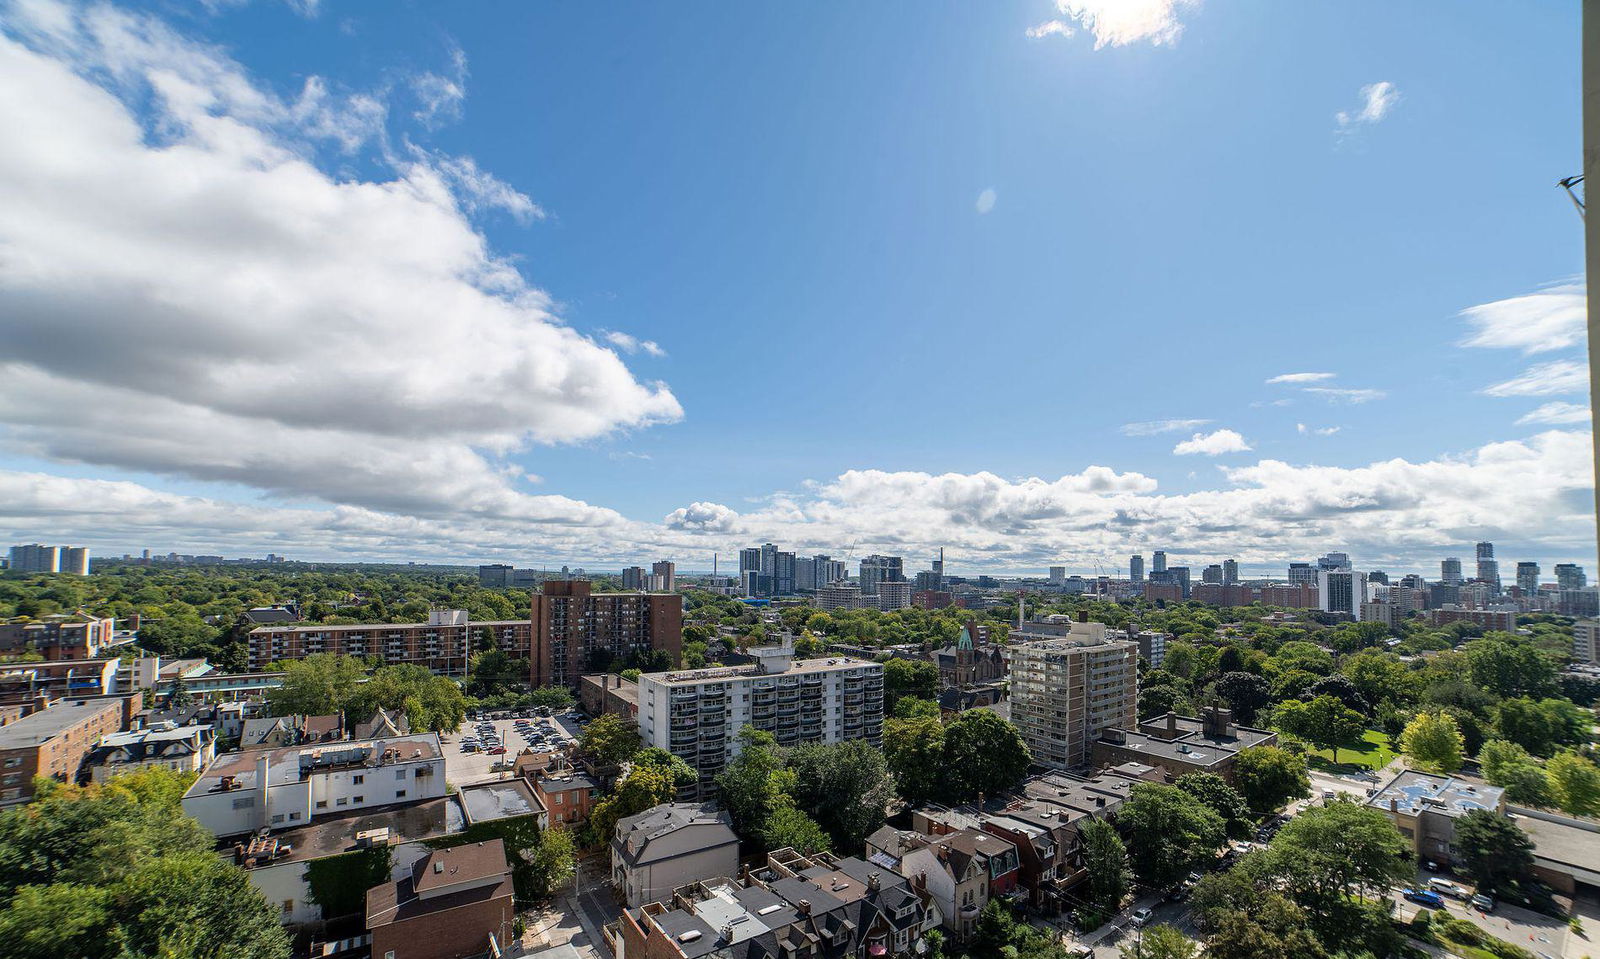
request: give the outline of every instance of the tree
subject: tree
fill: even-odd
[[[895,704],[891,714],[896,718],[903,719],[924,718],[929,717],[937,719],[941,716],[941,709],[937,702],[912,696],[903,696]]]
[[[1137,942],[1125,944],[1120,947],[1120,955],[1125,959],[1196,959],[1200,954],[1199,944],[1190,939],[1176,928],[1165,924],[1156,924],[1140,931]]]
[[[794,773],[793,798],[796,806],[813,818],[832,839],[834,849],[853,850],[860,848],[867,835],[883,824],[886,809],[894,794],[883,751],[860,739],[831,744],[809,744],[791,750],[787,757],[788,768]]]
[[[783,806],[797,813],[787,792],[794,775],[785,768],[782,751],[771,733],[746,726],[740,732],[740,752],[717,779],[720,799],[733,821],[734,828],[745,841],[762,848],[768,848],[769,820],[778,815]],[[793,832],[797,825],[792,816],[785,814],[788,820],[783,826]]]
[[[1286,824],[1270,846],[1263,866],[1275,876],[1277,885],[1295,901],[1325,922],[1339,915],[1344,900],[1359,899],[1371,892],[1386,890],[1394,883],[1414,876],[1414,867],[1407,862],[1409,847],[1383,811],[1349,802],[1336,802],[1306,810]]]
[[[571,708],[574,704],[575,700],[570,690],[563,687],[547,686],[533,690],[529,697],[530,706],[547,708],[555,712],[563,711]]]
[[[1203,861],[1211,857],[1227,838],[1223,818],[1199,800],[1177,787],[1145,783],[1135,785],[1118,816],[1119,824],[1126,835],[1130,861],[1134,874],[1141,882],[1157,886],[1166,886],[1176,882]]]
[[[1422,711],[1418,713],[1406,726],[1401,738],[1402,750],[1414,763],[1424,769],[1449,774],[1459,769],[1463,759],[1463,739],[1455,719],[1447,713]]]
[[[167,706],[176,709],[186,708],[193,703],[193,696],[189,691],[181,674],[175,679],[167,700]]]
[[[886,704],[891,710],[899,697],[907,695],[929,700],[935,699],[938,691],[938,667],[930,661],[894,657],[884,663],[884,673]]]
[[[578,744],[579,752],[591,758],[598,766],[614,766],[629,761],[642,748],[637,725],[612,714],[605,714],[596,718],[586,727]]]
[[[1560,809],[1575,815],[1590,816],[1600,813],[1600,771],[1594,763],[1575,752],[1563,751],[1547,762],[1546,771],[1551,794]]]
[[[944,773],[944,726],[936,716],[912,719],[888,719],[884,721],[882,742],[888,768],[894,778],[896,791],[908,804],[918,805],[931,800],[941,792]]]
[[[1365,727],[1363,717],[1331,695],[1323,695],[1305,702],[1291,700],[1279,704],[1273,711],[1273,723],[1281,731],[1318,747],[1330,749],[1336,763],[1339,748],[1351,746],[1360,739]]]
[[[342,709],[366,673],[364,666],[356,658],[316,652],[300,660],[285,664],[283,682],[276,688],[268,690],[266,696],[273,716],[324,715],[335,713]]]
[[[1093,908],[1102,915],[1116,912],[1128,890],[1131,879],[1125,847],[1115,828],[1104,819],[1090,818],[1079,829],[1082,846],[1082,860],[1087,873],[1088,899]]]
[[[433,674],[426,668],[413,664],[400,664],[377,668],[366,682],[353,689],[341,707],[354,718],[364,719],[379,710],[404,710],[412,730],[453,731],[465,720],[466,708],[465,698],[458,683],[447,677]]]
[[[1526,833],[1509,818],[1486,810],[1472,810],[1456,821],[1454,845],[1464,872],[1478,884],[1480,891],[1492,893],[1508,888],[1509,884],[1531,877],[1533,867],[1533,845]]]
[[[1522,805],[1547,806],[1552,804],[1549,781],[1538,761],[1519,745],[1503,740],[1491,740],[1484,743],[1478,757],[1486,780],[1494,785],[1504,787],[1506,801]]]
[[[798,809],[787,795],[780,794],[774,807],[770,809],[761,828],[761,838],[766,849],[792,848],[803,854],[829,851],[831,847],[828,835],[817,822],[804,812]]]
[[[945,727],[943,736],[944,794],[948,800],[959,801],[975,798],[980,792],[995,794],[1011,789],[1026,775],[1031,758],[1018,730],[1014,725],[987,709],[976,709],[963,712]]]
[[[1337,674],[1320,678],[1312,684],[1301,694],[1301,699],[1311,700],[1325,695],[1334,697],[1350,709],[1365,714],[1371,710],[1371,705],[1347,676]]]
[[[1576,744],[1585,741],[1593,716],[1568,701],[1551,698],[1538,701],[1527,698],[1513,698],[1501,702],[1496,710],[1496,726],[1499,738],[1517,743],[1536,755],[1549,757],[1559,746]]]
[[[1215,693],[1227,702],[1239,722],[1249,725],[1255,722],[1258,711],[1269,703],[1271,698],[1271,687],[1264,678],[1251,672],[1225,672],[1217,681],[1214,687]]]
[[[1254,827],[1248,804],[1242,794],[1217,775],[1209,773],[1189,773],[1178,778],[1174,785],[1203,803],[1221,817],[1229,836],[1238,839],[1246,839],[1254,833]]]
[[[485,697],[496,695],[511,690],[525,687],[529,677],[528,661],[524,659],[514,658],[498,648],[491,648],[472,657],[470,661],[468,685],[474,696]]]
[[[576,845],[569,831],[558,826],[542,831],[537,847],[526,855],[529,891],[536,898],[545,898],[572,880],[575,866]]]
[[[1533,646],[1505,633],[1489,633],[1484,638],[1467,643],[1463,648],[1467,661],[1469,676],[1472,683],[1502,698],[1550,696],[1556,691],[1556,667],[1552,660]]]
[[[598,842],[607,843],[613,836],[617,822],[621,819],[638,814],[655,806],[673,800],[679,786],[670,768],[651,765],[635,765],[615,786],[612,792],[595,805],[588,819]]]

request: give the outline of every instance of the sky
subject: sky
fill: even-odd
[[[125,4],[0,0],[0,415],[0,527],[13,541],[88,544],[99,554],[152,551],[613,568],[667,557],[692,570],[764,541],[809,554],[899,553],[917,570],[943,545],[950,573],[1126,570],[1128,554],[1160,549],[1196,567],[1232,556],[1255,575],[1341,549],[1361,568],[1430,571],[1485,538],[1511,563],[1595,562],[1580,219],[1555,181],[1580,171],[1578,5],[1288,4],[1266,0],[1007,0],[993,3],[607,4],[219,0]]]

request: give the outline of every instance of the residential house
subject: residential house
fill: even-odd
[[[370,888],[367,894],[366,924],[371,936],[371,959],[461,959],[499,953],[511,944],[516,917],[511,870],[500,838],[436,850],[415,863],[408,876]]]
[[[111,733],[102,737],[84,760],[84,770],[79,776],[100,784],[115,776],[155,767],[198,774],[215,758],[216,738],[213,728],[208,725],[175,726],[160,722],[154,727]]]
[[[739,841],[727,812],[709,803],[666,803],[618,821],[611,851],[613,881],[628,906],[635,909],[667,898],[674,889],[696,881],[738,873]]]

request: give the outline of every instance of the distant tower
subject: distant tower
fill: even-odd
[[[1441,561],[1441,582],[1451,585],[1456,585],[1460,583],[1462,578],[1462,568],[1460,559],[1451,557]]]
[[[1497,591],[1500,587],[1500,579],[1497,562],[1494,557],[1494,548],[1491,542],[1478,542],[1476,546],[1477,574],[1476,578],[1481,582],[1488,584]]]
[[[1238,562],[1233,559],[1227,559],[1222,564],[1222,570],[1223,572],[1222,581],[1224,585],[1233,585],[1238,583],[1239,579],[1239,573]]]
[[[1140,583],[1144,581],[1145,565],[1143,556],[1138,554],[1130,555],[1129,564],[1130,580],[1134,583]]]
[[[1166,551],[1160,550],[1155,550],[1152,555],[1152,571],[1158,573],[1166,571],[1168,567]]]

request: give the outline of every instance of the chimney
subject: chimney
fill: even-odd
[[[1392,797],[1389,802],[1390,813],[1398,813],[1398,800]]]
[[[809,899],[800,899],[796,904],[796,910],[800,915],[805,916],[810,915],[811,905]]]
[[[879,892],[881,877],[879,872],[874,871],[868,875],[867,887],[869,891],[874,893]]]
[[[1087,609],[1080,609],[1078,612],[1078,622],[1085,624],[1089,622]]]
[[[1177,718],[1176,713],[1169,710],[1165,715],[1165,735],[1168,740],[1176,739],[1178,735]]]
[[[257,817],[257,826],[266,827],[270,822],[269,800],[270,796],[269,783],[270,763],[267,750],[256,761],[256,807],[259,811]]]

